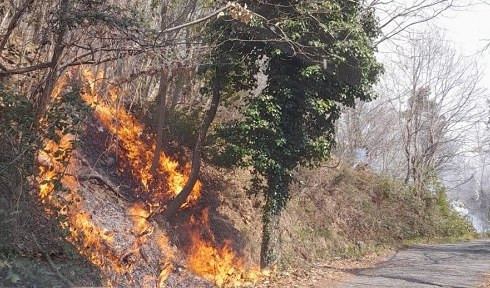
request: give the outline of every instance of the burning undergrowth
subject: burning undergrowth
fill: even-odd
[[[190,170],[189,163],[176,161],[161,153],[156,173],[149,173],[156,142],[154,136],[146,132],[144,126],[121,105],[119,96],[122,92],[114,88],[108,89],[107,95],[99,95],[97,89],[97,76],[85,69],[80,75],[83,86],[81,97],[92,110],[80,139],[82,144],[75,149],[73,145],[76,136],[69,133],[59,133],[60,141],[45,140],[45,148],[38,154],[39,170],[39,195],[48,213],[57,215],[61,225],[68,233],[66,239],[75,245],[81,254],[101,269],[107,286],[172,287],[208,287],[214,283],[220,286],[235,286],[254,283],[261,276],[257,269],[249,269],[243,256],[239,254],[240,241],[236,239],[237,231],[230,227],[217,234],[212,227],[216,205],[202,197],[202,183],[197,183],[187,203],[182,206],[182,217],[162,227],[152,220],[152,216],[162,211],[169,200],[179,193],[186,181]],[[53,97],[60,97],[68,79],[74,80],[74,76],[67,75],[60,80]],[[201,276],[204,280],[200,280],[193,275]]]

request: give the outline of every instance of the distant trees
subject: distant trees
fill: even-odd
[[[404,148],[407,166],[406,181],[410,178],[417,185],[421,185],[430,169],[441,171],[449,160],[469,147],[469,142],[467,130],[483,120],[483,111],[478,109],[479,101],[483,91],[479,85],[481,78],[481,73],[474,59],[458,55],[456,51],[438,34],[428,34],[422,35],[416,34],[407,41],[410,48],[399,52],[400,57],[396,64],[402,74],[407,76],[407,89],[408,94],[404,100],[407,105],[402,120],[404,124]]]
[[[411,182],[421,189],[428,177],[449,169],[448,163],[457,156],[470,150],[472,139],[469,132],[472,127],[484,121],[483,109],[480,109],[484,90],[480,87],[481,75],[476,59],[459,55],[439,33],[422,33],[412,32],[402,45],[397,46],[393,56],[386,66],[387,72],[382,83],[379,87],[380,95],[379,99],[360,110],[347,112],[356,114],[364,124],[361,128],[363,144],[371,155],[372,165],[376,169],[392,174]],[[346,135],[353,132],[346,118],[340,126],[341,141],[345,139],[351,141]],[[389,118],[390,122],[365,119],[369,115],[379,115],[383,119]],[[372,138],[381,140],[385,147],[378,147],[380,143],[363,141]],[[388,166],[386,159],[397,164]],[[382,139],[386,137],[391,140],[387,143]],[[373,132],[380,134],[366,135]]]

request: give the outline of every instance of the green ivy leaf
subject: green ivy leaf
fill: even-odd
[[[9,279],[12,284],[17,284],[21,279],[19,275],[15,273],[11,270],[9,270],[9,273],[8,271],[6,279],[7,279],[8,281]]]

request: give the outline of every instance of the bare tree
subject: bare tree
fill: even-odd
[[[479,108],[479,98],[484,94],[479,85],[481,78],[481,73],[478,68],[476,60],[459,55],[442,36],[436,33],[413,33],[408,40],[406,46],[398,48],[399,59],[396,64],[401,74],[406,76],[406,89],[404,95],[400,95],[405,104],[401,120],[404,130],[404,149],[407,163],[406,182],[410,179],[415,183],[421,184],[430,169],[441,170],[451,157],[463,151],[468,145],[467,129],[484,120],[482,112]]]
[[[470,128],[486,120],[484,111],[481,109],[485,91],[480,86],[482,75],[477,64],[477,59],[460,55],[440,33],[411,32],[402,44],[395,47],[392,55],[397,55],[386,63],[386,73],[379,87],[380,98],[371,103],[357,105],[356,109],[349,112],[339,124],[339,148],[343,153],[352,154],[353,147],[364,147],[369,153],[369,164],[378,171],[400,177],[419,186],[423,185],[428,176],[438,174],[450,168],[451,160],[473,149],[473,139]],[[357,121],[353,122],[351,114],[356,114]]]

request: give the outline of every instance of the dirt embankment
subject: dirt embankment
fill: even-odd
[[[291,198],[282,216],[282,253],[280,262],[281,268],[294,268],[307,266],[311,263],[321,263],[335,259],[357,259],[365,255],[381,252],[393,247],[398,247],[411,240],[459,237],[473,231],[469,223],[460,217],[456,212],[452,211],[442,189],[435,192],[416,191],[411,187],[388,177],[376,175],[365,169],[360,168],[356,169],[341,165],[334,168],[327,165],[314,169],[299,169],[296,173],[297,182],[292,185]],[[253,261],[258,261],[260,252],[261,216],[261,197],[247,195],[244,188],[247,184],[247,171],[236,171],[225,173],[208,168],[205,173],[212,179],[220,179],[221,184],[216,191],[220,200],[219,212],[233,223],[246,243],[245,250]]]

